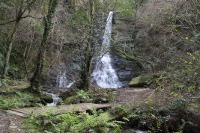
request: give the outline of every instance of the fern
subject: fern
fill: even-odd
[[[65,132],[72,133],[77,133],[86,132],[91,130],[93,131],[106,133],[110,131],[111,127],[113,129],[113,133],[120,133],[120,124],[123,122],[117,121],[110,121],[110,114],[106,112],[107,113],[102,113],[102,110],[98,111],[94,109],[92,109],[91,114],[87,113],[88,112],[83,111],[77,114],[76,112],[70,112],[65,114],[61,114],[56,116],[52,116],[51,114],[47,112],[44,118],[41,119],[41,117],[35,116],[33,116],[27,119],[31,120],[29,124],[30,126],[32,122],[34,126],[36,126],[31,129],[34,132],[38,132],[42,130],[48,133],[58,133],[56,132],[63,133],[67,133]]]

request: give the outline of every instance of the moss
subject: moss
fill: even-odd
[[[94,103],[108,103],[112,98],[112,97],[108,95],[110,94],[105,93],[101,93],[103,94],[96,95],[92,97]]]
[[[77,96],[69,96],[71,97],[67,97],[64,101],[64,104],[74,104],[82,102],[81,101],[81,97]]]
[[[52,97],[50,96],[45,95],[41,94],[40,98],[43,102],[48,103],[52,103],[53,101]]]

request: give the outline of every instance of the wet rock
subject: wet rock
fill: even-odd
[[[77,70],[78,72],[78,68],[76,68],[80,65],[72,63],[71,64],[64,60],[64,61],[59,64],[53,68],[48,69],[43,72],[41,80],[42,81],[42,85],[45,86],[61,88],[68,88],[68,86],[72,81],[73,83],[74,76],[76,72]],[[72,71],[68,65],[72,65],[72,67],[74,70],[73,69]]]
[[[124,60],[126,59],[120,58],[121,57],[115,55],[111,55],[112,61],[112,65],[116,72],[120,82],[122,83],[122,87],[126,87],[130,86],[128,84],[131,80],[132,78],[136,77],[137,73],[133,70],[131,66],[132,62],[130,61]]]

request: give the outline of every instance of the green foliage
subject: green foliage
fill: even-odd
[[[80,91],[76,92],[77,96],[83,99],[88,99],[89,97],[89,92],[87,92],[83,90],[78,90]]]
[[[198,90],[200,86],[200,77],[199,73],[200,69],[199,64],[200,66],[200,55],[198,51],[197,51],[193,53],[187,52],[188,57],[183,59],[184,58],[179,59],[181,60],[177,66],[176,71],[173,71],[172,78],[173,78],[171,87],[175,90],[179,90],[177,91],[184,93],[184,95],[190,96],[196,93]]]
[[[0,109],[6,109],[15,108],[19,108],[29,106],[33,105],[32,104],[31,100],[35,98],[34,97],[32,94],[27,93],[23,93],[19,91],[15,91],[11,90],[10,91],[8,90],[4,90],[6,91],[1,91],[0,94]]]
[[[155,126],[149,126],[150,130],[154,133],[162,132],[161,127],[162,122],[161,119],[158,119],[154,118],[156,119],[156,123]]]
[[[188,97],[198,97],[199,93],[200,81],[200,73],[199,75],[200,68],[200,53],[197,51],[192,53],[190,52],[185,53],[181,58],[179,56],[178,58],[179,60],[168,61],[172,64],[166,71],[164,71],[161,77],[156,80],[157,88],[158,91],[162,91],[167,94],[170,98],[171,96],[171,100],[178,100],[182,99],[182,102],[177,102],[178,104],[182,106],[181,104],[185,105],[185,107],[189,106],[187,105],[189,100]],[[199,107],[198,103],[195,103],[197,107],[198,105]],[[192,109],[197,110],[194,108],[191,106]]]
[[[40,117],[39,116],[39,115],[35,113],[32,113],[31,116],[23,120],[25,121],[23,121],[25,124],[25,130],[26,128],[28,133],[33,133],[37,132],[38,133],[42,132],[42,128],[41,130],[40,128],[42,124],[42,121],[39,119],[35,119]]]
[[[39,36],[41,38],[44,31],[44,24],[40,23],[36,22],[38,23],[33,22],[32,24],[37,32],[37,33]]]
[[[200,111],[200,106],[197,105],[192,103],[193,104],[189,104],[190,109],[192,110],[196,110]]]
[[[168,133],[171,132],[178,131],[181,133],[185,131],[185,129],[184,129],[186,124],[191,124],[195,122],[199,119],[198,118],[196,119],[192,116],[190,112],[188,112],[187,104],[185,100],[181,99],[178,100],[171,103],[171,104],[159,107],[158,106],[154,106],[151,104],[151,100],[149,100],[150,107],[147,109],[135,108],[128,116],[125,120],[126,122],[130,124],[134,124],[137,123],[137,125],[132,125],[130,126],[135,126],[148,127],[149,130],[154,133],[159,133],[164,132]],[[188,122],[191,120],[192,120],[192,122]],[[127,119],[128,117],[128,121]]]
[[[6,79],[6,84],[9,86],[15,86],[20,84],[15,80],[10,80]]]
[[[120,106],[117,106],[110,111],[110,114],[114,116],[117,115],[123,114],[127,114],[128,112],[128,108],[122,105],[118,105]]]
[[[6,79],[4,79],[0,78],[0,87],[5,86],[6,86]]]
[[[174,133],[183,133],[184,130],[183,130],[186,124],[194,124],[189,121],[186,122],[184,119],[181,119],[182,123],[182,126],[181,124],[178,130],[179,131]]]
[[[25,120],[26,124],[26,129],[30,132],[39,132],[41,131],[49,133],[67,133],[65,132],[72,133],[85,133],[91,131],[95,131],[101,133],[107,133],[112,127],[113,129],[113,133],[120,133],[120,128],[119,124],[122,122],[118,121],[110,121],[110,117],[108,113],[102,113],[102,110],[97,111],[93,109],[92,108],[92,113],[90,114],[84,111],[77,114],[76,112],[70,112],[65,114],[61,114],[56,116],[53,116],[47,113],[45,113],[45,117],[42,118],[34,114]]]
[[[12,42],[14,43],[13,46],[11,55],[9,63],[8,72],[7,76],[8,76],[9,79],[24,79],[25,77],[25,69],[24,62],[23,53],[24,51],[22,49],[22,45],[18,42]],[[4,64],[6,62],[3,62],[3,66]],[[2,57],[4,60],[5,61],[4,57]],[[1,69],[1,65],[0,63],[0,67]],[[8,51],[3,52],[5,53]]]
[[[135,11],[147,0],[126,0],[124,1],[120,0],[116,0],[114,1],[108,1],[109,5],[114,6],[113,9],[114,7],[114,11],[119,13],[118,16],[121,20],[122,18],[124,19],[133,18],[135,14]],[[113,10],[112,8],[111,10]]]
[[[73,19],[77,25],[84,25],[82,24],[86,25],[84,24],[89,23],[89,19],[87,15],[87,12],[83,10],[77,10],[73,16]]]

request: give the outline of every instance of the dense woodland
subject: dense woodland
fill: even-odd
[[[92,0],[0,0],[0,48],[0,104],[1,110],[16,108],[35,106],[39,103],[43,96],[42,92],[44,88],[45,74],[46,70],[52,70],[58,66],[64,61],[68,66],[70,70],[69,75],[73,75],[76,79],[75,85],[70,89],[71,91],[61,95],[64,104],[68,104],[82,102],[91,99],[91,95],[95,93],[107,93],[108,102],[117,102],[113,100],[112,89],[107,88],[100,91],[96,91],[96,86],[91,85],[92,58],[96,55],[95,49],[99,44],[100,38],[102,37],[106,19],[99,20],[101,14],[108,14],[110,10],[115,12],[113,22],[114,30],[110,52],[130,62],[129,64],[145,82],[144,86],[154,90],[152,94],[147,98],[146,104],[136,105],[123,105],[110,109],[111,114],[120,117],[114,117],[119,121],[114,121],[106,116],[101,114],[97,111],[86,113],[89,117],[79,120],[76,113],[67,114],[63,114],[56,116],[48,116],[44,119],[37,116],[27,119],[31,123],[25,127],[30,132],[70,132],[74,133],[81,132],[87,133],[91,128],[93,132],[107,132],[112,129],[112,132],[120,133],[120,128],[129,127],[137,127],[154,132],[166,133],[170,132],[183,133],[198,133],[200,130],[200,106],[199,102],[200,98],[200,0]],[[19,85],[21,81],[28,82],[28,85],[22,89],[10,90],[9,87]],[[74,96],[78,95],[82,100],[76,98],[71,101],[69,99],[65,102],[65,98]],[[24,104],[16,104],[10,100],[22,100]],[[124,37],[120,40],[118,34],[128,35],[128,39]],[[89,122],[97,121],[96,125],[91,126]],[[71,64],[76,64],[78,69],[76,69]],[[142,120],[146,123],[141,127]],[[72,121],[64,121],[69,118]],[[97,28],[102,30],[97,32]],[[14,94],[16,90],[20,91]],[[39,98],[34,100],[33,97]]]

